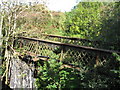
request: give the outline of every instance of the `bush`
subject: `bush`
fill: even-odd
[[[62,62],[58,62],[55,60],[51,60],[47,62],[46,61],[43,67],[42,66],[39,68],[39,72],[38,77],[36,81],[37,88],[41,89],[46,88],[79,88],[79,83],[80,85],[79,80],[78,74],[77,72],[73,72],[73,69],[64,68],[60,67],[63,65]]]
[[[113,55],[115,56],[114,60],[109,60],[102,66],[98,66],[94,68],[90,68],[85,72],[84,68],[82,66],[83,70],[79,71],[75,69],[71,68],[62,68],[63,63],[61,62],[57,62],[57,61],[52,59],[47,62],[44,62],[44,66],[40,66],[39,71],[38,76],[36,82],[37,87],[38,89],[42,89],[49,88],[49,89],[54,88],[92,88],[97,89],[106,88],[108,89],[115,88],[119,87],[120,82],[119,78],[120,76],[119,66],[120,56],[116,54]]]

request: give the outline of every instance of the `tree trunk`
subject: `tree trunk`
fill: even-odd
[[[0,25],[0,66],[2,63],[2,58],[1,60],[2,54],[2,50],[3,38],[2,32],[3,22],[3,16],[1,16]]]

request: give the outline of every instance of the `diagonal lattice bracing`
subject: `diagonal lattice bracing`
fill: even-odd
[[[23,54],[28,54],[38,56],[45,56],[50,57],[57,60],[63,61],[65,63],[71,64],[82,69],[84,69],[84,67],[94,67],[104,65],[107,61],[111,59],[112,60],[113,58],[112,53],[115,51],[110,51],[106,50],[93,48],[89,47],[85,47],[76,45],[63,43],[59,42],[55,42],[46,40],[38,39],[31,38],[19,37],[16,42],[16,48],[21,50],[19,51],[22,52],[26,52]],[[118,51],[117,53],[119,53]]]

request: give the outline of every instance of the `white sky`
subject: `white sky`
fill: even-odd
[[[49,1],[47,2],[48,4],[47,5],[50,10],[58,11],[62,11],[62,12],[66,11],[70,11],[77,3],[75,2],[78,1],[78,2],[82,0],[46,0],[44,1]],[[3,1],[16,1],[29,3],[27,2],[33,2],[38,1],[39,2],[44,0],[1,0],[0,1],[0,2]],[[99,1],[120,1],[120,0],[96,0]],[[95,0],[83,0],[86,1],[97,1]]]
[[[77,3],[75,2],[78,0],[47,0],[48,2],[48,4],[47,5],[50,10],[59,11],[64,11],[62,12],[66,11],[70,11]],[[16,1],[27,2],[31,2],[40,1],[42,0],[0,0],[1,1]]]
[[[48,5],[47,5],[50,10],[52,10],[59,11],[57,10],[62,11],[70,11],[76,4],[76,0],[49,0],[49,1]]]

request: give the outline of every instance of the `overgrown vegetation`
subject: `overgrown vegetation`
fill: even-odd
[[[120,3],[106,3],[84,2],[80,2],[71,12],[67,12],[66,14],[65,29],[64,35],[70,35],[68,36],[83,38],[97,40],[101,40],[107,42],[111,42],[115,43],[116,44],[112,47],[115,48],[117,49],[115,50],[119,50],[119,40],[120,42],[119,35],[119,20],[120,22],[119,14],[118,14],[120,9],[119,7]],[[70,69],[60,69],[60,65],[53,63],[48,62],[50,66],[49,65],[49,69],[47,65],[40,67],[43,69],[39,71],[40,77],[37,79],[37,83],[38,87],[41,88],[92,88],[96,89],[101,88],[109,88],[107,89],[115,88],[119,88],[120,81],[119,80],[119,57],[117,54],[116,60],[114,57],[112,60],[108,60],[106,64],[103,65],[105,66],[99,66],[95,68],[91,68],[89,71],[85,72],[71,72],[74,70]],[[52,70],[54,74],[51,75],[51,70]],[[62,73],[63,76],[61,76],[61,71],[65,73]],[[41,83],[43,84],[39,83],[38,82],[44,82],[46,83]],[[60,79],[63,78],[63,80]],[[115,38],[114,36],[115,34]]]
[[[79,82],[79,77],[77,72],[76,71],[75,73],[73,69],[63,68],[62,65],[63,65],[62,62],[58,62],[55,60],[51,60],[47,62],[46,61],[43,67],[42,66],[39,68],[39,72],[38,77],[36,83],[38,88],[40,89],[44,89],[49,88],[49,89],[54,88],[60,88],[58,89],[63,88],[78,88],[80,83]]]
[[[76,7],[69,12],[64,13],[62,12],[57,12],[49,11],[46,6],[42,4],[30,6],[23,5],[16,5],[11,8],[9,3],[5,3],[4,5],[8,5],[9,8],[1,9],[0,16],[1,23],[0,28],[0,32],[2,31],[3,38],[1,42],[3,47],[2,52],[3,52],[7,51],[7,47],[13,45],[13,37],[19,35],[23,35],[31,37],[35,37],[39,38],[41,32],[42,33],[52,34],[59,35],[67,35],[71,37],[76,37],[89,39],[96,40],[101,40],[107,42],[111,42],[114,44],[112,48],[115,48],[115,50],[120,51],[120,32],[119,28],[120,24],[120,2],[115,3],[115,2],[110,3],[98,2],[100,3],[90,2],[80,2]],[[82,71],[77,71],[76,69],[70,68],[63,68],[63,63],[61,62],[57,62],[54,60],[49,60],[48,62],[44,62],[44,66],[39,65],[38,63],[39,68],[37,77],[36,84],[39,89],[54,88],[60,88],[58,89],[65,88],[92,88],[96,89],[101,88],[109,88],[107,89],[115,88],[119,87],[120,83],[120,67],[119,69],[120,56],[116,54],[114,54],[114,58],[110,60],[109,60],[102,66],[91,68],[86,72]],[[52,52],[46,50],[45,53],[51,54],[52,57],[59,58],[59,57]],[[6,68],[5,69],[4,64],[0,69],[0,75],[3,75],[4,72]],[[7,58],[7,53],[5,54],[4,52],[4,57],[2,60],[10,61]],[[109,47],[107,44],[106,46],[102,46],[108,48]],[[6,79],[7,77],[7,72],[6,74]],[[90,67],[86,67],[84,68],[88,68]],[[69,60],[71,59],[70,57]]]
[[[118,50],[120,49],[120,38],[119,36],[120,32],[119,28],[120,24],[120,17],[119,19],[120,13],[120,2],[109,2],[111,3],[103,2],[81,2],[70,12],[66,13],[67,17],[66,15],[65,28],[65,33],[63,34],[73,37],[85,38],[88,39],[99,40],[112,43],[115,45],[111,48],[115,48],[113,49]],[[103,46],[104,47],[109,48],[109,45]]]
[[[98,36],[100,32],[99,31],[101,27],[101,18],[100,14],[102,10],[101,9],[102,5],[103,7],[103,3],[97,2],[99,3],[93,2],[80,2],[72,11],[67,13],[66,22],[65,21],[66,25],[65,33],[67,36],[67,34],[71,36],[76,37],[91,39],[95,37],[96,36]]]
[[[56,88],[60,89],[65,88],[89,88],[100,89],[105,88],[109,89],[114,88],[119,88],[120,81],[119,78],[120,71],[118,67],[119,67],[120,56],[116,54],[114,54],[114,55],[116,59],[107,61],[107,63],[105,65],[99,66],[95,68],[91,68],[86,71],[86,68],[90,68],[88,67],[82,67],[80,71],[79,71],[76,69],[63,67],[63,63],[61,62],[57,62],[57,61],[52,59],[47,62],[44,62],[44,64],[42,67],[40,63],[39,66],[40,66],[38,71],[39,71],[37,80],[36,82],[37,88],[42,89],[50,88],[48,89]]]
[[[37,36],[39,39],[40,33],[54,34],[61,35],[63,34],[63,30],[64,26],[63,24],[65,16],[64,13],[60,12],[49,11],[47,7],[46,6],[42,4],[40,4],[36,5],[30,6],[30,8],[26,10],[19,15],[18,22],[17,21],[18,25],[17,27],[18,29],[18,33],[21,32],[21,33],[24,32],[24,33],[27,32],[26,35],[27,33],[27,37],[29,32],[29,36],[34,37],[32,36]]]

